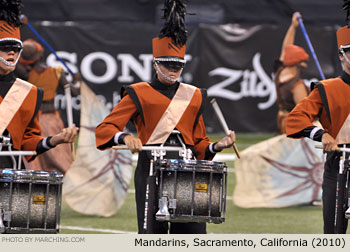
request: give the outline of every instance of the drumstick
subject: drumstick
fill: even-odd
[[[341,152],[345,152],[350,153],[350,148],[339,148],[340,153]],[[315,146],[315,148],[320,149],[324,149],[322,145],[319,145]]]
[[[215,98],[214,98],[209,102],[213,105],[214,111],[215,111],[222,126],[226,135],[230,134],[229,133],[229,129],[222,113],[217,103]],[[235,152],[237,157],[240,159],[240,155],[237,147],[235,143],[233,143],[233,148]]]
[[[36,151],[0,151],[0,156],[10,156],[8,155],[17,156],[28,156],[37,155]]]

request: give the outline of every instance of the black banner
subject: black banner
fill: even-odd
[[[206,110],[204,116],[208,132],[222,132],[222,128],[212,110],[209,100],[215,96],[230,128],[238,132],[277,132],[276,115],[277,111],[275,87],[273,81],[273,61],[279,57],[283,38],[288,27],[270,26],[260,26],[242,27],[229,24],[227,25],[201,25],[190,30],[186,54],[187,63],[182,75],[182,82],[193,84],[198,87],[207,89],[209,97]],[[59,56],[65,60],[74,73],[79,71],[86,82],[90,87],[111,110],[120,100],[120,90],[123,85],[127,85],[141,81],[149,81],[155,73],[152,64],[152,38],[158,35],[160,27],[155,25],[138,23],[104,22],[43,22],[32,24],[43,38],[56,50]],[[341,69],[337,55],[335,35],[335,29],[327,27],[308,29],[309,35],[323,70],[326,77],[332,77],[340,74]],[[310,53],[309,66],[303,75],[307,82],[320,78]],[[55,104],[61,111],[62,116],[65,120],[65,101],[62,89],[55,98]],[[78,97],[73,99],[74,117],[74,122],[79,125],[79,116],[80,102]],[[53,54],[46,49],[45,53],[47,65],[55,65],[60,64]],[[296,33],[296,44],[302,46],[309,52],[302,33]],[[28,28],[24,27],[22,31],[22,40],[31,37],[40,42]]]
[[[200,25],[196,39],[199,48],[198,61],[198,67],[195,72],[194,84],[207,88],[209,97],[215,97],[223,111],[225,117],[230,128],[240,132],[273,132],[277,131],[276,120],[277,109],[275,85],[273,81],[273,63],[279,58],[283,39],[288,27],[266,26],[254,26],[245,28],[230,24],[218,26],[210,25]],[[327,28],[312,29],[309,33],[322,68],[326,76],[335,76],[335,66],[339,65],[337,55],[335,37],[335,30]],[[321,78],[310,53],[310,58],[308,64],[309,66],[302,75],[307,84]],[[219,123],[210,107],[205,113],[208,131],[212,130],[215,132],[222,129],[218,127]],[[296,34],[296,43],[309,51],[301,32]]]

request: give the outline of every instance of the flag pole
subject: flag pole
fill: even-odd
[[[48,43],[35,29],[28,21],[28,19],[25,15],[21,15],[20,18],[21,22],[27,26],[36,36],[56,57],[65,67],[69,72],[72,75],[76,74],[71,70],[63,59],[57,55],[56,51],[51,47]]]
[[[299,24],[301,28],[303,34],[308,45],[309,49],[311,53],[315,63],[320,75],[321,79],[324,80],[325,78],[325,77],[322,70],[318,60],[315,52],[312,45],[306,30],[303,23],[301,15],[299,14],[297,17]]]

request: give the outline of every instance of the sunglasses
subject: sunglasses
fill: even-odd
[[[16,53],[20,52],[21,51],[23,47],[20,45],[1,45],[0,43],[0,51],[8,53],[8,52],[13,51]]]
[[[165,68],[169,69],[173,69],[177,71],[178,71],[184,67],[184,63],[175,61],[159,61],[158,63],[165,67]]]

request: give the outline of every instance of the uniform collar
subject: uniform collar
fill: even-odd
[[[344,71],[343,72],[341,76],[341,78],[346,84],[350,85],[350,75]]]
[[[178,88],[179,84],[179,83],[177,80],[174,84],[170,85],[165,84],[159,81],[157,77],[155,75],[150,84],[153,88],[160,90],[176,90]]]
[[[15,80],[15,77],[12,71],[10,74],[6,75],[0,75],[0,96],[4,97],[7,93],[8,91],[11,87]]]
[[[10,73],[6,75],[0,75],[0,81],[3,82],[11,82],[15,80],[15,77],[13,72]]]

